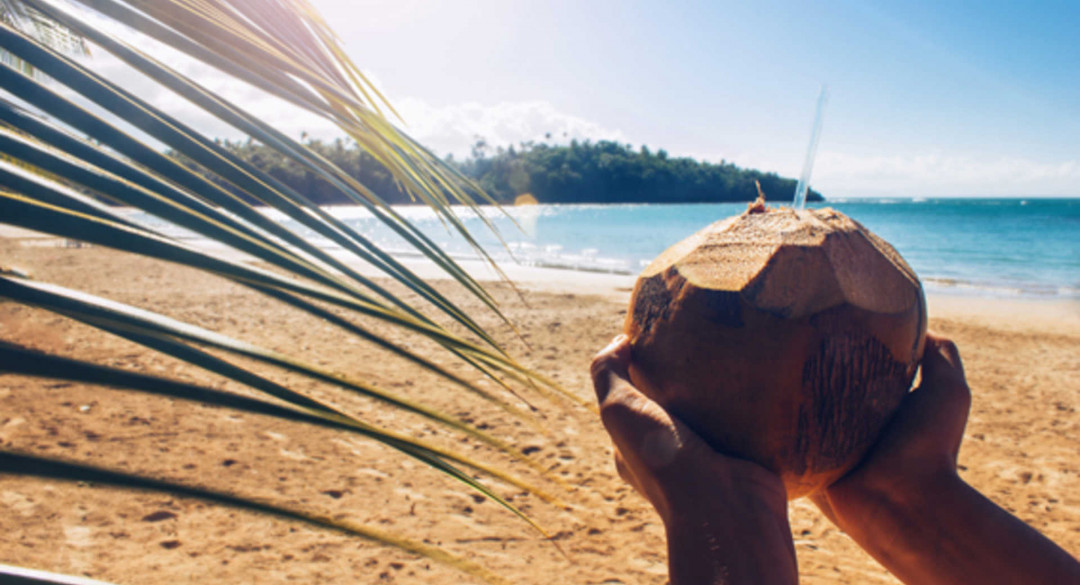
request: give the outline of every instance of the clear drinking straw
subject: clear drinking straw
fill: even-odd
[[[817,151],[823,119],[824,108],[828,97],[828,88],[823,83],[819,98],[809,146],[794,197],[794,208],[800,210],[804,208],[811,174]]]

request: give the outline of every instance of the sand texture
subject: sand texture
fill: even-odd
[[[259,367],[269,377],[339,404],[368,420],[507,468],[564,499],[566,507],[553,506],[504,484],[490,484],[549,530],[566,556],[512,515],[394,451],[356,437],[212,407],[91,386],[0,374],[0,447],[72,459],[172,479],[338,516],[439,545],[476,561],[515,584],[661,584],[667,581],[662,527],[651,508],[615,475],[608,440],[595,415],[587,409],[525,393],[541,410],[542,432],[493,406],[364,343],[348,340],[336,329],[213,276],[98,248],[65,249],[0,240],[0,263],[28,268],[36,277],[181,318],[358,377],[468,420],[503,438],[568,486],[568,491],[488,447],[360,398],[345,397],[297,376]],[[87,576],[122,584],[207,583],[468,583],[453,569],[355,538],[189,498],[6,475],[0,469],[0,562]],[[930,299],[930,327],[958,342],[975,396],[961,459],[964,479],[1076,555],[1080,553],[1080,332],[1075,306],[1033,306],[1030,319],[1020,303],[964,302],[938,312]],[[453,286],[442,287],[495,333],[514,356],[583,397],[592,398],[587,369],[592,355],[622,328],[629,291],[625,286],[582,294],[581,287],[562,289],[548,281],[543,291],[524,289],[525,304],[505,285],[492,288],[528,346]],[[238,385],[56,315],[0,301],[0,339],[51,352],[244,393]],[[803,583],[896,583],[888,574],[803,499],[791,504],[791,520]],[[462,375],[481,381],[475,371],[424,343],[409,339],[406,344]]]

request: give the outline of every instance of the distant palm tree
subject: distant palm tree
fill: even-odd
[[[382,112],[394,111],[349,60],[328,27],[306,0],[76,0],[76,6],[43,0],[0,0],[0,190],[0,222],[65,238],[157,258],[214,273],[338,326],[342,335],[363,338],[516,413],[512,400],[491,394],[388,339],[381,329],[366,329],[329,308],[345,309],[430,340],[495,380],[510,378],[552,395],[558,387],[519,365],[464,311],[364,236],[271,176],[244,162],[207,136],[123,89],[123,80],[105,78],[72,57],[90,47],[108,53],[249,137],[281,152],[375,216],[497,314],[495,300],[430,239],[367,188],[302,144],[162,63],[114,31],[122,27],[175,50],[335,123],[386,169],[410,193],[476,246],[450,204],[474,205],[489,198],[389,122]],[[365,394],[508,450],[502,443],[467,423],[365,383],[362,372],[346,378],[295,358],[147,311],[36,280],[11,269],[0,269],[0,298],[44,309],[146,346],[252,388],[276,400],[251,399],[191,384],[46,354],[0,340],[0,372],[102,384],[274,416],[354,433],[379,441],[453,477],[525,518],[520,512],[462,469],[467,468],[531,489],[507,473],[369,423],[320,400],[218,357],[222,352],[290,370],[332,387]],[[395,545],[495,580],[481,568],[431,547],[366,527],[237,496],[9,450],[0,450],[0,471],[172,491],[298,519]],[[258,201],[384,272],[479,342],[452,333],[422,311],[244,201]],[[272,271],[206,253],[160,231],[161,220],[221,243],[277,269]],[[138,129],[133,135],[64,96],[74,93]],[[136,208],[159,220],[153,224],[137,221],[103,202]],[[169,147],[174,157],[145,142],[147,136]],[[20,570],[0,567],[0,577]]]

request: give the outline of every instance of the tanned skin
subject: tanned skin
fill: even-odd
[[[867,460],[851,473],[812,498],[822,511],[872,556],[905,583],[932,585],[975,583],[986,585],[1031,585],[1080,584],[1080,564],[1060,547],[965,483],[957,472],[957,459],[972,400],[956,345],[947,339],[929,335],[922,363],[922,384],[909,395]]]
[[[1080,584],[1080,563],[1051,541],[967,485],[957,474],[957,458],[972,398],[955,344],[932,334],[927,337],[920,386],[910,393],[874,448],[861,465],[827,489],[810,497],[832,521],[896,576],[909,585],[1012,584],[1039,585]],[[787,516],[786,492],[779,477],[758,465],[717,453],[683,424],[628,383],[629,345],[622,335],[596,356],[591,369],[603,423],[614,442],[616,466],[621,476],[655,507],[667,532],[670,585],[797,584],[796,558]]]
[[[780,478],[759,465],[719,454],[679,421],[628,383],[629,345],[622,335],[597,355],[591,368],[602,421],[616,447],[616,465],[620,475],[655,507],[665,525],[668,544],[669,580],[672,585],[796,584],[798,580],[795,552],[787,516],[786,490]]]

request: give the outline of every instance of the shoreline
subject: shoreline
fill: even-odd
[[[1040,324],[1059,330],[1080,331],[1080,296],[1032,294],[1005,292],[1003,287],[984,288],[966,283],[925,278],[923,284],[931,315],[947,317],[981,315],[991,316],[999,323],[1005,323],[1008,319],[1000,316],[1023,312]],[[559,293],[591,294],[627,303],[638,274],[511,263],[498,265],[515,286],[535,291]],[[54,236],[0,224],[0,241],[12,241],[24,246],[65,248],[65,240]],[[424,279],[452,280],[450,276],[419,255],[392,255],[399,262]],[[486,262],[473,258],[453,258],[457,263],[478,281],[484,283],[501,281],[499,274]],[[384,277],[385,274],[338,248],[329,252],[366,276]],[[232,260],[251,260],[247,256],[222,245],[212,243],[202,249]]]
[[[930,319],[984,318],[995,326],[1015,331],[1036,327],[1040,330],[1055,333],[1080,333],[1080,298],[1027,297],[980,294],[969,289],[945,289],[933,287],[925,291]],[[637,275],[606,274],[532,266],[510,265],[502,268],[517,287],[537,292],[583,294],[594,295],[626,305],[629,301]],[[483,283],[495,282],[499,278],[490,266],[480,261],[458,261],[467,271]],[[447,279],[446,275],[424,260],[398,259],[420,276],[426,278]],[[368,266],[360,271],[367,276],[377,276],[382,274]],[[1017,315],[1023,315],[1023,320],[1018,322]]]

